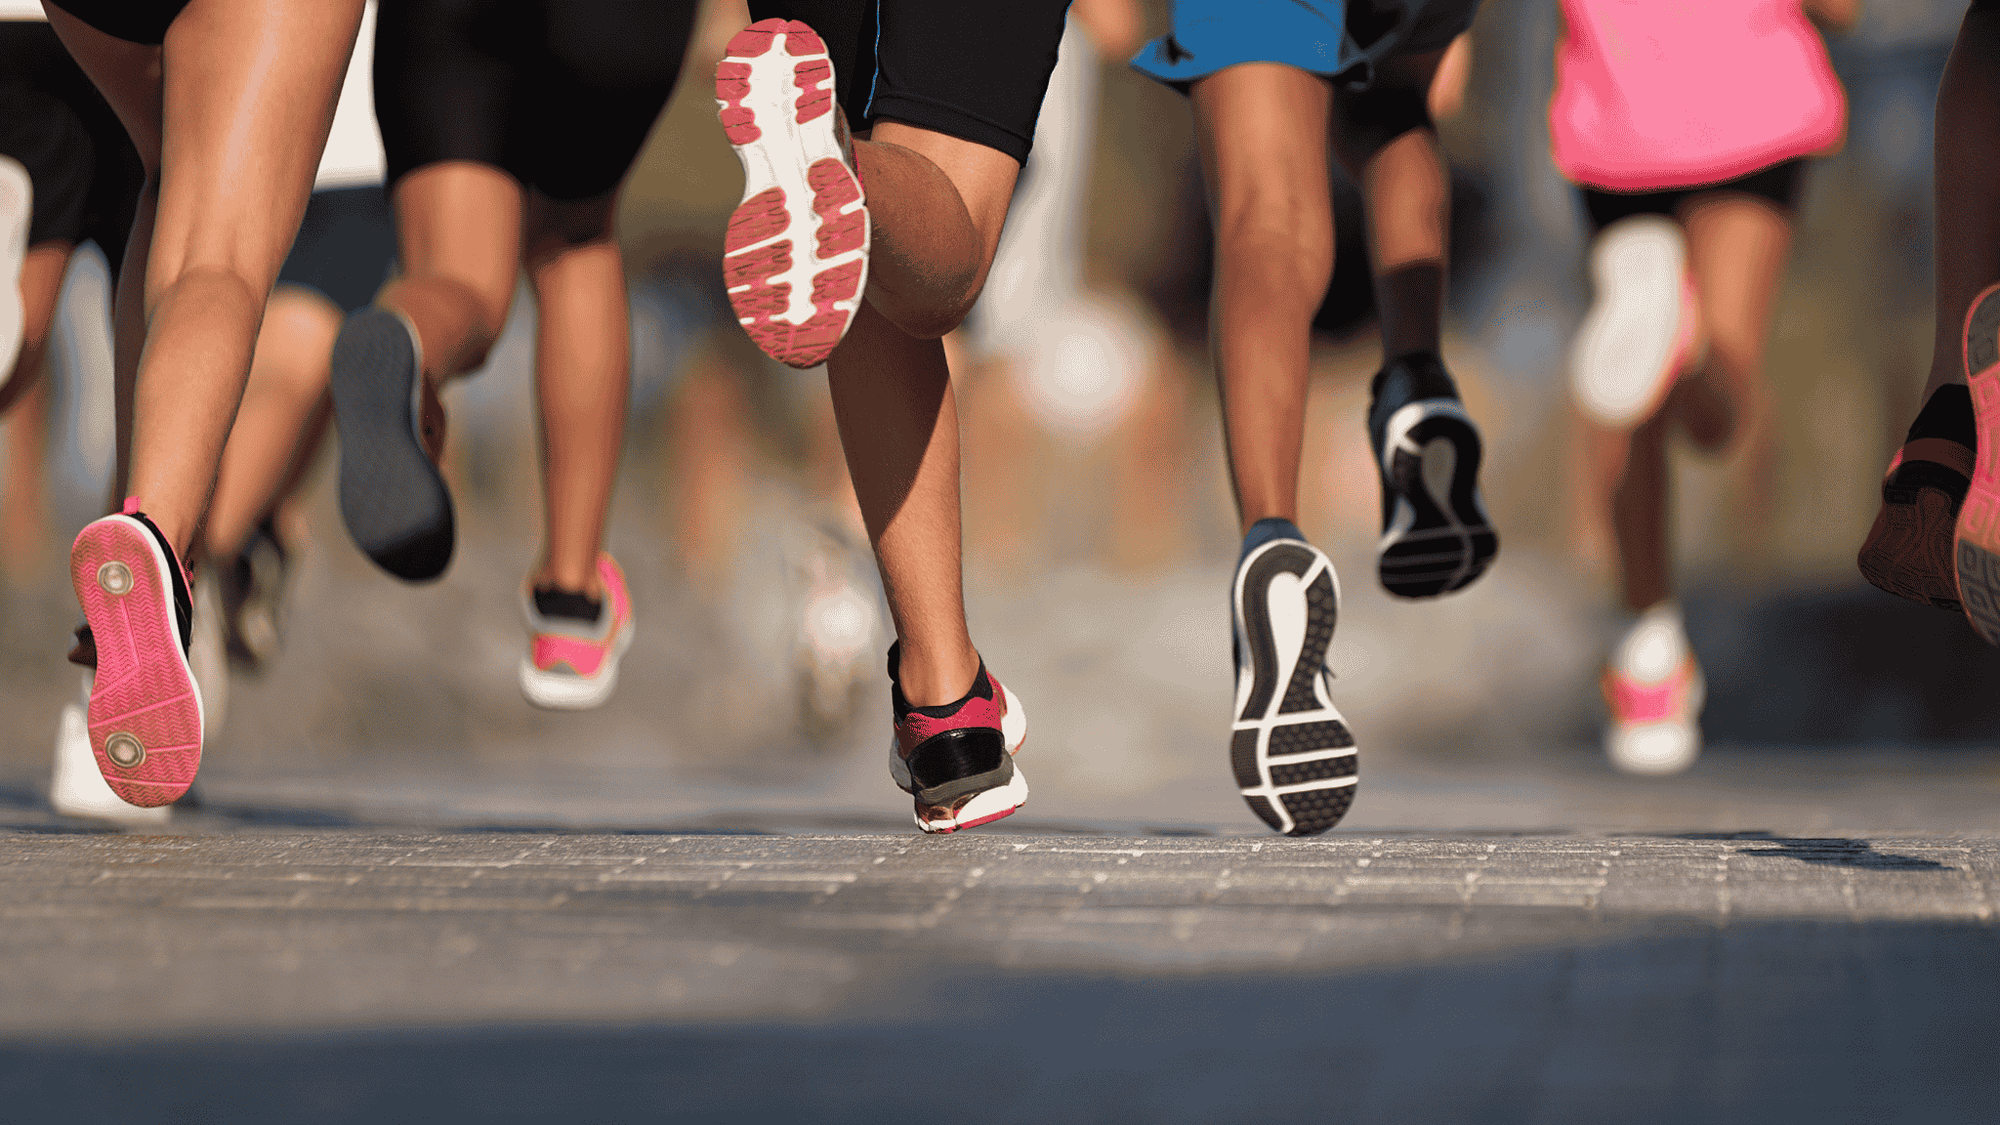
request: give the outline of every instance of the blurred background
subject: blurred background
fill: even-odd
[[[628,571],[641,624],[617,694],[600,712],[536,712],[518,694],[519,583],[533,560],[541,519],[530,384],[533,302],[523,297],[486,371],[451,388],[448,469],[461,520],[458,555],[442,582],[408,588],[374,570],[345,537],[322,463],[292,520],[300,543],[283,656],[261,678],[238,677],[203,768],[204,800],[247,817],[478,824],[865,826],[906,823],[907,801],[882,778],[888,623],[819,374],[765,361],[731,319],[717,262],[742,175],[717,125],[707,76],[737,24],[725,9],[706,17],[677,94],[636,168],[620,214],[633,291],[633,409],[608,544]],[[1071,33],[1009,236],[1028,242],[951,344],[962,398],[967,598],[974,640],[1033,716],[1024,762],[1037,794],[1020,819],[1031,824],[1198,826],[1261,832],[1231,787],[1223,753],[1231,673],[1226,588],[1237,545],[1207,343],[1210,237],[1186,104],[1113,58],[1165,28],[1165,0],[1146,0],[1142,27]],[[1362,412],[1378,361],[1356,194],[1340,198],[1338,263],[1315,352],[1301,523],[1345,577],[1335,698],[1360,739],[1365,767],[1350,827],[1534,824],[1567,815],[1546,793],[1603,773],[1597,676],[1610,625],[1609,539],[1584,502],[1563,363],[1587,300],[1584,215],[1550,161],[1546,121],[1558,11],[1550,0],[1486,0],[1475,23],[1464,103],[1439,127],[1454,168],[1454,252],[1446,356],[1487,439],[1486,495],[1505,547],[1487,579],[1435,604],[1393,603],[1373,581],[1380,508]],[[1853,33],[1829,45],[1852,107],[1845,150],[1811,164],[1768,357],[1779,422],[1770,442],[1719,461],[1676,451],[1676,545],[1690,633],[1708,675],[1707,756],[1683,779],[1617,781],[1599,814],[1614,818],[1677,794],[1693,810],[1725,793],[1795,786],[1803,763],[1841,777],[1939,759],[2000,774],[2000,660],[1959,618],[1875,592],[1852,561],[1877,507],[1880,476],[1917,406],[1930,335],[1931,129],[1936,85],[1963,5],[1944,0],[1873,0]],[[5,425],[0,507],[0,801],[42,804],[59,709],[77,690],[62,656],[78,614],[63,571],[64,544],[98,510],[110,461],[106,357],[92,332],[72,325],[59,336],[56,380]],[[1073,230],[1025,203],[1036,181],[1082,176],[1087,202]],[[72,270],[68,317],[101,316],[102,267]],[[1068,238],[1080,276],[1048,281],[1045,271]]]

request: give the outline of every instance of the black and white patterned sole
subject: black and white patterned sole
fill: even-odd
[[[1252,811],[1278,832],[1294,836],[1314,835],[1335,826],[1352,803],[1357,779],[1357,751],[1352,736],[1328,696],[1326,662],[1338,615],[1338,581],[1329,559],[1311,545],[1295,539],[1276,539],[1257,548],[1238,566],[1232,604],[1238,667],[1230,755],[1234,777]]]
[[[1498,552],[1498,537],[1486,514],[1476,481],[1483,448],[1476,428],[1458,399],[1432,398],[1411,402],[1396,410],[1386,424],[1380,466],[1391,509],[1378,549],[1380,582],[1392,594],[1407,598],[1425,598],[1459,590],[1481,576]]]

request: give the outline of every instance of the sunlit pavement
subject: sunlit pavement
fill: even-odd
[[[1340,1121],[1987,1121],[2000,1086],[2000,947],[1993,924],[2000,830],[1844,835],[1762,831],[1343,830],[1317,841],[1041,822],[935,839],[856,815],[834,832],[781,832],[804,814],[736,812],[734,828],[695,832],[422,831],[224,802],[179,820],[180,836],[97,832],[17,800],[0,820],[0,1121],[759,1120],[876,1121],[951,1107],[963,1120]],[[1931,771],[1954,780],[1928,788],[1884,763],[1850,769],[1876,777],[1875,802],[1920,802],[1969,827],[1984,800],[1950,801],[1992,763],[1954,757]],[[1776,816],[1823,824],[1866,817],[1865,787],[1832,785]],[[1618,797],[1579,765],[1538,779],[1577,810]],[[1740,801],[1799,762],[1732,765]],[[1658,806],[1690,813],[1703,791],[1689,782]]]

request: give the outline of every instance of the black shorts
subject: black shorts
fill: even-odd
[[[827,42],[838,86],[837,95],[852,129],[860,132],[883,118],[985,145],[1025,164],[1064,30],[1069,0],[1023,0],[1013,3],[912,0],[750,0],[753,19],[780,18],[804,21]]]
[[[157,46],[163,43],[166,31],[191,0],[54,0],[55,6],[99,31],[119,39],[140,44]]]
[[[96,241],[103,251],[115,276],[122,262],[144,176],[138,155],[121,123],[45,21],[0,20],[0,152],[23,164],[34,188],[29,243]]]
[[[1715,192],[1732,192],[1751,195],[1767,200],[1788,213],[1795,211],[1803,173],[1804,160],[1794,158],[1735,179],[1707,185],[1644,193],[1616,193],[1589,187],[1580,188],[1594,231],[1600,231],[1623,218],[1644,214],[1658,214],[1674,218],[1683,203],[1692,196]]]
[[[295,240],[279,274],[278,281],[314,289],[349,314],[370,304],[389,274],[396,252],[396,232],[385,189],[377,185],[316,190],[311,196]]]
[[[491,164],[555,200],[578,200],[604,195],[620,185],[675,87],[693,25],[696,0],[380,0],[373,66],[375,108],[385,148],[389,186],[419,167],[447,160]]]

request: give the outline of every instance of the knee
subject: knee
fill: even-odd
[[[1217,221],[1216,244],[1218,270],[1236,277],[1259,276],[1271,278],[1274,284],[1324,287],[1332,271],[1334,232],[1330,206],[1316,206],[1299,195],[1274,192],[1253,192],[1232,206],[1225,206]]]
[[[958,327],[969,313],[977,294],[944,307],[904,305],[890,299],[877,299],[873,294],[870,298],[885,318],[907,336],[919,340],[933,340],[942,338]]]

